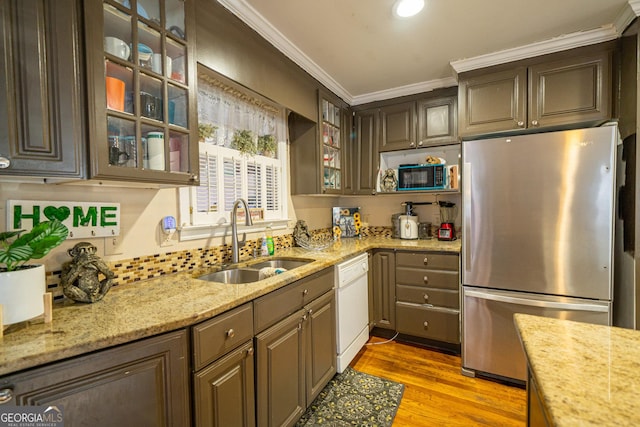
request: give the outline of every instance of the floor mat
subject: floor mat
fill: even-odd
[[[349,367],[341,374],[337,374],[320,393],[298,422],[297,427],[305,427],[321,425],[334,427],[347,426],[369,426],[386,427],[391,426],[402,397],[405,385],[357,371]]]

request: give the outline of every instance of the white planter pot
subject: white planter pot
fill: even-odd
[[[0,301],[3,311],[3,325],[8,325],[28,320],[41,315],[44,313],[44,301],[43,296],[46,291],[45,269],[44,265],[33,265],[29,268],[10,272],[0,272]]]

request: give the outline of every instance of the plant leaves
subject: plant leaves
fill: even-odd
[[[18,263],[26,261],[30,259],[33,253],[33,249],[28,245],[23,245],[17,246],[13,245],[5,248],[0,246],[0,263],[7,265],[7,271],[11,271],[14,270]]]

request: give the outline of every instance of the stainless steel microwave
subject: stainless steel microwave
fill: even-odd
[[[398,168],[398,191],[419,190],[431,190],[442,189],[446,188],[447,172],[446,164],[411,164],[409,165],[400,165]]]

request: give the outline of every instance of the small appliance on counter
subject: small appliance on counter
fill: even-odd
[[[457,216],[458,212],[457,206],[453,202],[441,201],[439,202],[440,210],[441,224],[438,230],[438,240],[445,241],[451,241],[456,239],[455,230],[455,220]]]
[[[402,215],[399,217],[400,227],[400,239],[418,239],[418,215]]]

